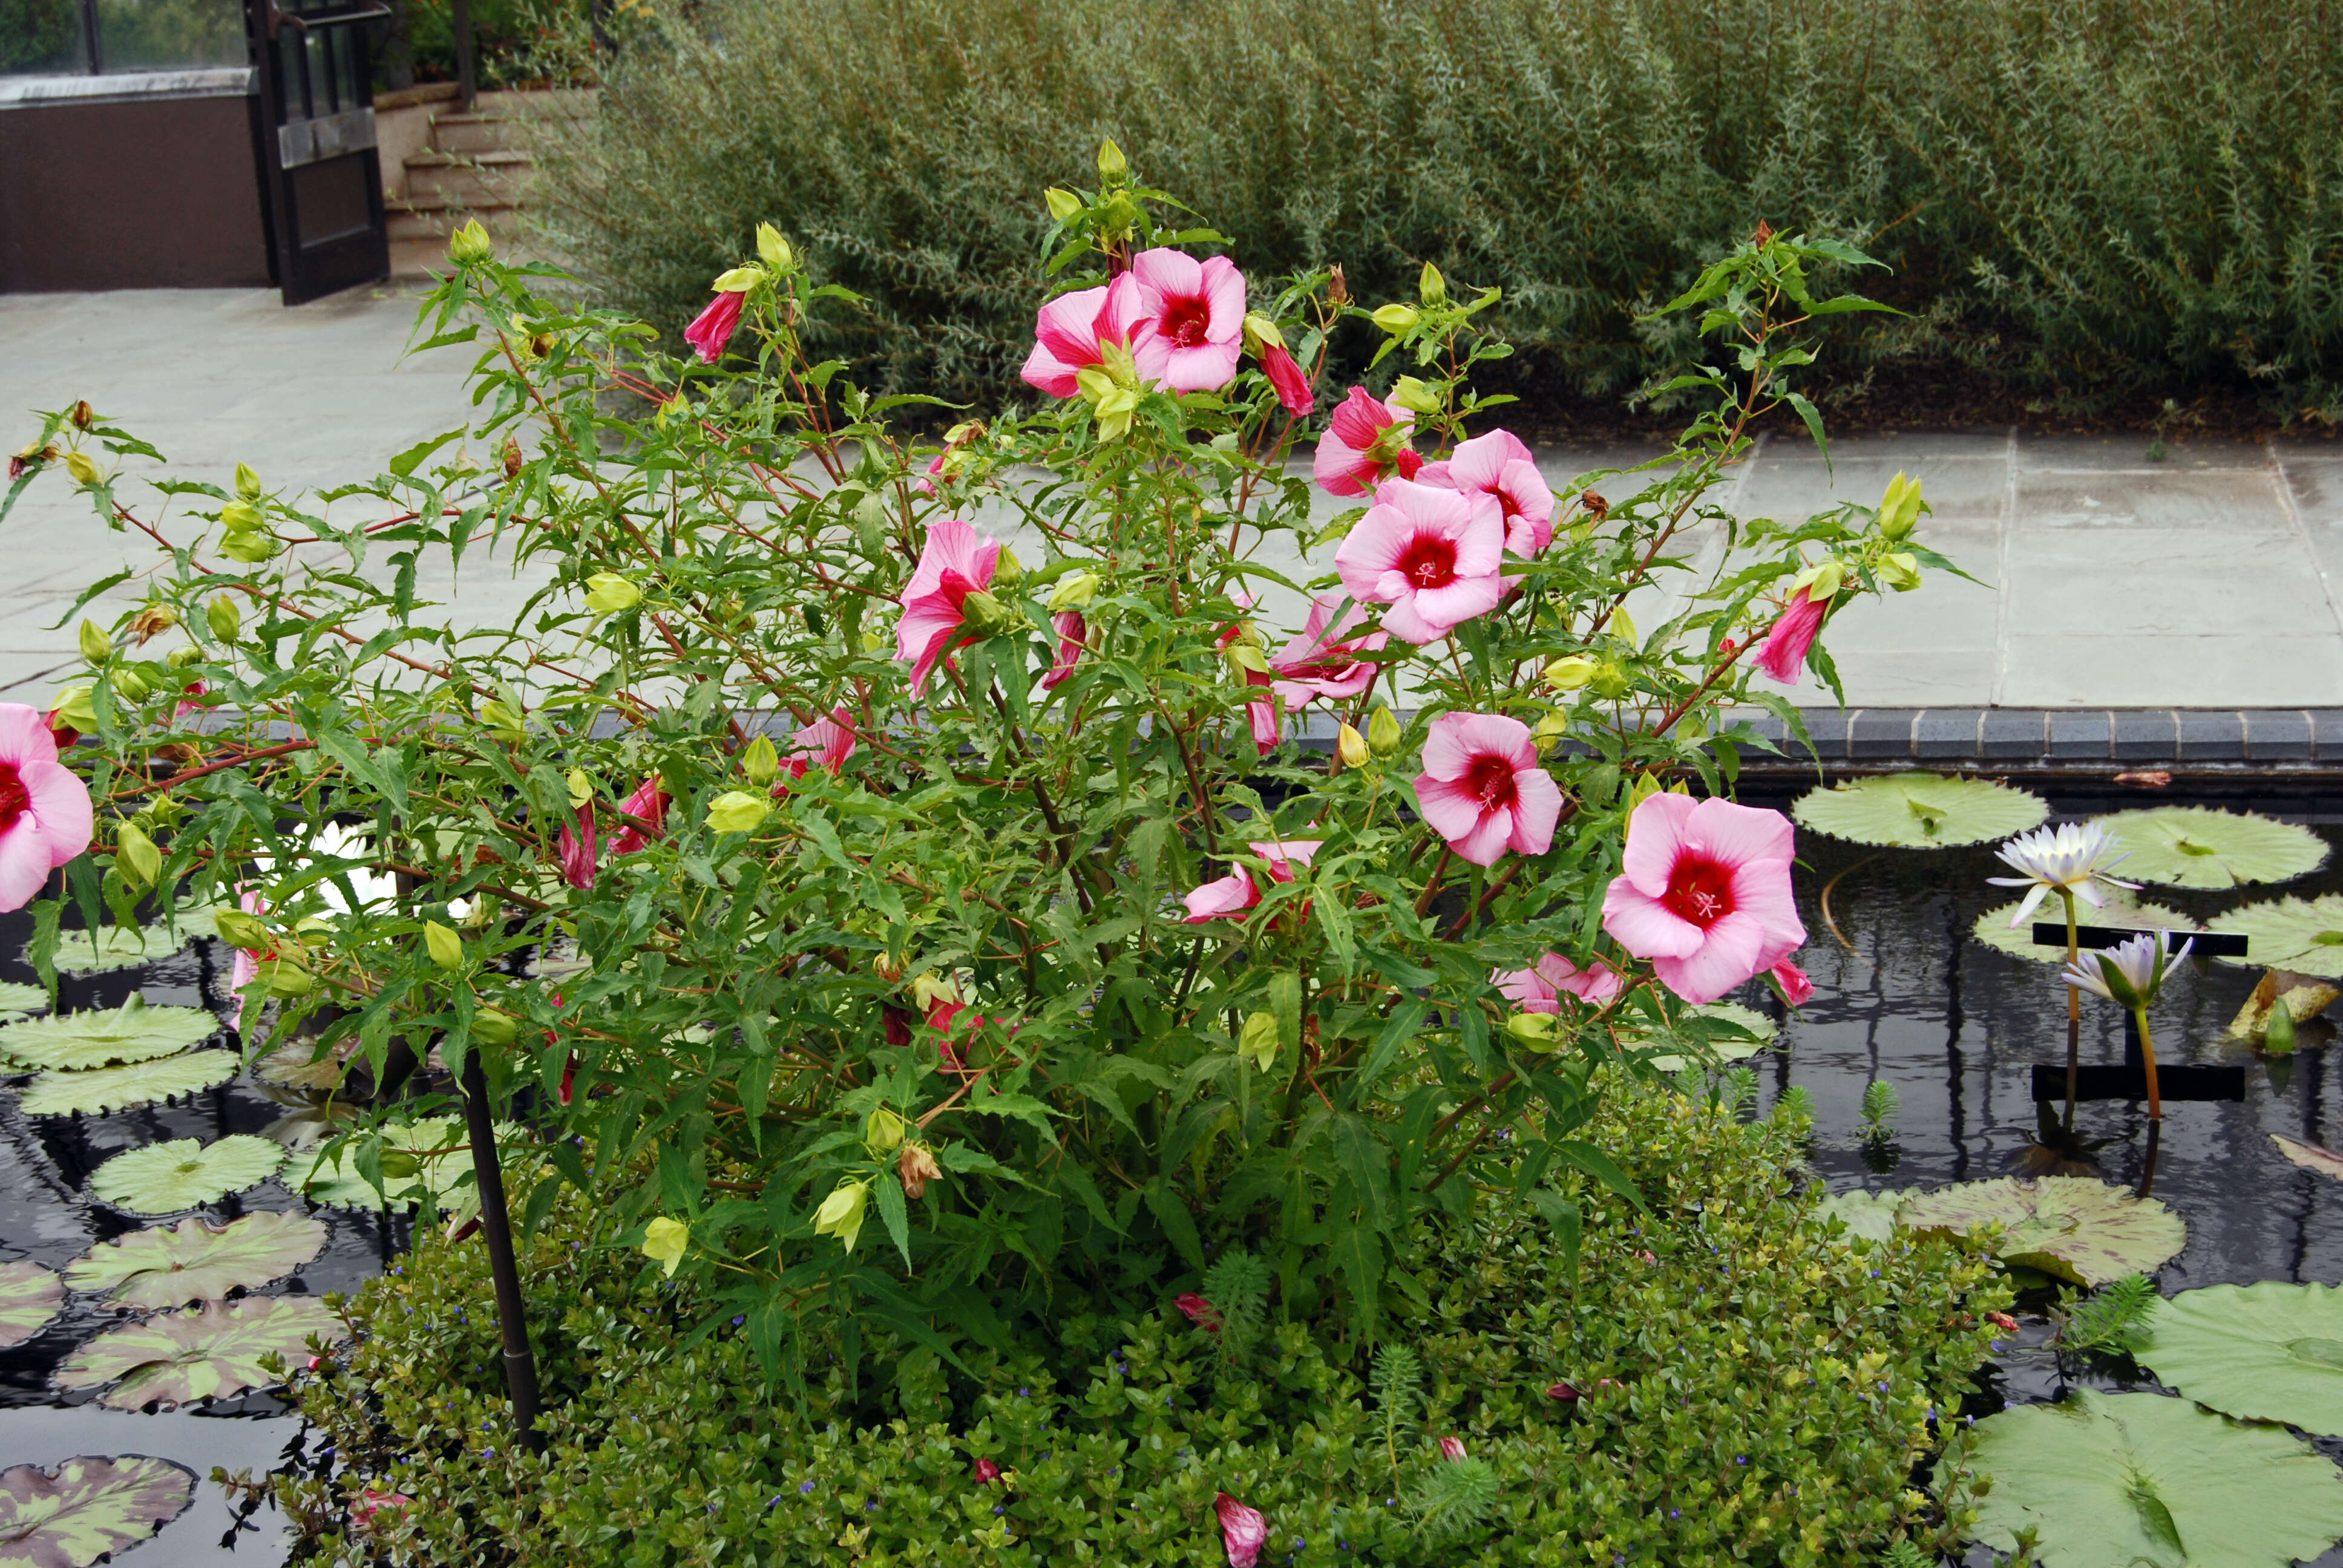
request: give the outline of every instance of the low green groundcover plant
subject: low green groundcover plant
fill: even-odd
[[[528,1288],[553,1403],[551,1454],[540,1462],[507,1442],[486,1259],[478,1244],[426,1238],[400,1271],[369,1282],[347,1306],[358,1344],[294,1386],[344,1468],[277,1484],[315,1560],[347,1563],[548,1564],[1219,1563],[1218,1494],[1226,1493],[1265,1516],[1264,1563],[1854,1563],[1945,1528],[1906,1486],[1987,1346],[1983,1314],[2005,1303],[1999,1277],[1968,1244],[1936,1236],[1853,1244],[1815,1212],[1792,1175],[1802,1122],[1743,1123],[1716,1101],[1654,1089],[1615,1095],[1593,1135],[1633,1178],[1653,1217],[1574,1173],[1561,1185],[1587,1212],[1576,1269],[1534,1211],[1497,1208],[1469,1226],[1418,1226],[1407,1267],[1390,1276],[1390,1332],[1372,1352],[1340,1316],[1290,1314],[1262,1266],[1233,1251],[1208,1270],[1203,1294],[1124,1316],[1081,1312],[955,1365],[886,1334],[833,1337],[799,1390],[770,1392],[742,1332],[697,1336],[694,1290],[661,1283],[604,1214],[565,1203],[528,1252]]]

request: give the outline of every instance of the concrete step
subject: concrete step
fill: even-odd
[[[468,156],[507,152],[526,152],[530,123],[516,116],[451,111],[433,114],[432,122],[432,145],[440,153]]]
[[[431,152],[410,155],[405,161],[405,194],[411,201],[432,197],[458,200],[472,206],[512,205],[522,199],[533,177],[533,165],[526,153],[506,151],[465,155]]]
[[[405,241],[427,241],[445,249],[447,236],[466,221],[477,219],[494,236],[504,238],[518,233],[522,226],[518,206],[509,202],[477,205],[441,196],[411,196],[391,199],[386,203],[387,236],[395,243]]]

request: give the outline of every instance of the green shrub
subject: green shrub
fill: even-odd
[[[968,1372],[881,1337],[834,1342],[824,1377],[772,1398],[737,1332],[692,1342],[695,1304],[594,1230],[598,1215],[566,1207],[533,1244],[528,1285],[554,1411],[548,1462],[509,1451],[483,1251],[427,1236],[402,1271],[370,1282],[347,1308],[362,1336],[345,1363],[298,1381],[300,1402],[347,1468],[279,1487],[318,1557],[334,1562],[518,1564],[1220,1563],[1212,1500],[1222,1490],[1263,1511],[1272,1532],[1262,1561],[1303,1564],[1857,1563],[1921,1526],[1904,1486],[1930,1443],[1929,1413],[1955,1407],[1986,1344],[1976,1314],[2002,1303],[1987,1262],[1941,1239],[1860,1246],[1823,1235],[1790,1172],[1801,1126],[1745,1125],[1713,1104],[1655,1090],[1614,1094],[1595,1135],[1647,1194],[1655,1221],[1574,1175],[1564,1181],[1588,1217],[1576,1270],[1525,1205],[1488,1202],[1476,1229],[1449,1235],[1418,1229],[1419,1253],[1388,1290],[1398,1328],[1374,1362],[1329,1313],[1296,1321],[1276,1302],[1258,1336],[1229,1348],[1170,1309],[1063,1320],[1053,1339],[988,1352],[962,1341]],[[368,1487],[411,1500],[352,1528],[348,1503]],[[1472,1463],[1443,1463],[1436,1440],[1462,1438]],[[975,1479],[979,1457],[1001,1466],[1001,1482]]]
[[[1873,324],[1836,367],[1843,397],[1884,366],[1945,363],[2057,404],[2204,388],[2256,389],[2282,407],[2343,406],[2343,33],[2323,11],[2272,0],[1968,0],[1887,7],[1859,0],[1489,0],[1345,6],[1337,19],[1304,0],[1212,0],[1145,7],[1073,0],[906,0],[774,5],[734,0],[708,8],[703,27],[630,45],[608,80],[598,138],[547,151],[546,208],[556,241],[620,303],[671,328],[688,318],[762,218],[810,243],[823,270],[871,299],[867,317],[825,343],[895,386],[970,399],[1009,387],[1030,344],[1044,228],[1032,193],[1083,176],[1101,136],[1113,135],[1162,186],[1232,222],[1237,252],[1270,272],[1342,265],[1362,298],[1396,296],[1427,259],[1468,284],[1504,288],[1502,329],[1522,352],[1515,391],[1615,398],[1692,354],[1689,333],[1639,319],[1758,223],[1850,240],[1891,264],[1906,319]]]

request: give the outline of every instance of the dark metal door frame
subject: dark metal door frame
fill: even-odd
[[[245,0],[248,38],[256,68],[253,120],[265,216],[270,229],[271,269],[286,305],[295,305],[388,276],[388,245],[371,96],[370,24],[390,16],[388,6],[367,0]]]

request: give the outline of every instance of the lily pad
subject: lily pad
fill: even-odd
[[[0,1027],[0,1056],[29,1068],[77,1070],[149,1060],[178,1052],[218,1031],[220,1025],[212,1013],[201,1009],[146,1006],[136,993],[116,1010],[95,1010],[21,1020]]]
[[[418,1204],[427,1192],[440,1205],[452,1197],[473,1168],[466,1128],[456,1117],[426,1118],[410,1124],[387,1124],[379,1129],[384,1152],[384,1193],[378,1193],[357,1167],[358,1142],[350,1142],[330,1154],[320,1152],[295,1183],[313,1202],[377,1210],[384,1207],[386,1192],[390,1203]],[[500,1145],[518,1141],[522,1133],[516,1124],[499,1124],[495,1130]]]
[[[2170,806],[2123,811],[2097,819],[2127,853],[2117,871],[2127,879],[2180,888],[2214,890],[2289,879],[2317,869],[2328,857],[2327,842],[2308,828],[2250,813],[2231,812],[2211,808]]]
[[[108,926],[94,932],[84,928],[59,931],[54,962],[58,970],[69,972],[100,972],[137,966],[174,956],[185,944],[186,937],[166,932],[160,926],[136,927]]]
[[[2318,1435],[2343,1436],[2343,1287],[2264,1282],[2247,1287],[2225,1285],[2188,1291],[2157,1303],[2134,1357],[2162,1382],[2212,1409],[2244,1419],[2282,1422]]]
[[[314,1039],[297,1039],[268,1052],[255,1063],[255,1077],[262,1082],[290,1088],[330,1091],[340,1087],[351,1060],[361,1050],[361,1042],[352,1037],[318,1057],[318,1042]]]
[[[2281,1155],[2290,1161],[2307,1169],[2343,1181],[2343,1154],[2318,1145],[2304,1143],[2278,1134],[2270,1134]]]
[[[282,1147],[267,1139],[234,1134],[204,1146],[192,1139],[172,1141],[127,1151],[102,1163],[90,1177],[90,1191],[96,1199],[131,1212],[149,1215],[171,1213],[215,1201],[229,1193],[247,1190],[275,1173],[286,1155]]]
[[[2064,942],[2046,945],[2032,941],[2032,928],[2038,920],[2064,924],[2063,905],[2046,900],[2033,917],[2013,929],[2008,922],[2019,905],[2014,901],[1986,911],[1973,923],[1971,935],[1981,943],[2017,957],[2063,966],[2067,957]],[[2160,905],[2143,901],[2121,890],[2107,894],[2105,907],[2095,909],[2077,900],[2077,923],[2135,930],[2167,930],[2184,933],[2199,929],[2187,915]],[[2235,929],[2229,918],[2222,918],[2224,930]]]
[[[226,1397],[280,1381],[261,1364],[265,1356],[306,1360],[307,1341],[314,1335],[332,1342],[344,1336],[344,1324],[319,1299],[305,1296],[254,1297],[159,1314],[96,1336],[56,1372],[56,1385],[69,1392],[114,1383],[99,1402],[114,1409],[135,1410],[155,1402],[174,1405],[206,1397]]]
[[[240,1059],[235,1051],[215,1050],[188,1052],[159,1060],[103,1069],[45,1072],[24,1090],[21,1104],[26,1115],[94,1114],[201,1091],[227,1081],[237,1071]]]
[[[2039,826],[2047,816],[2047,803],[2031,793],[1993,781],[1916,771],[1846,781],[1806,793],[1793,806],[1793,815],[1802,826],[1831,837],[1859,843],[1894,847],[1936,848],[1976,843],[2007,837]]]
[[[1976,1538],[1999,1552],[2016,1552],[2018,1531],[2037,1532],[2037,1560],[2047,1568],[2275,1568],[2318,1556],[2343,1533],[2343,1479],[2333,1463],[2280,1429],[2239,1424],[2185,1400],[2147,1393],[2097,1394],[2079,1389],[2060,1403],[2016,1406],[1977,1422],[1970,1452],[1975,1468],[1993,1477],[1993,1486],[1976,1503]]]
[[[2242,934],[2249,940],[2247,958],[2225,959],[2225,962],[2267,967],[2328,979],[2343,978],[2343,895],[2328,895],[2308,900],[2291,897],[2247,905],[2220,917],[2222,930]]]
[[[1729,1025],[1740,1030],[1746,1038],[1728,1037],[1721,1033],[1710,1037],[1706,1042],[1709,1050],[1720,1062],[1729,1063],[1744,1060],[1765,1049],[1778,1032],[1775,1020],[1747,1007],[1729,1002],[1715,1002],[1687,1008],[1686,1018],[1706,1020]],[[1695,1059],[1686,1055],[1668,1055],[1651,1058],[1649,1065],[1663,1073],[1681,1072]]]
[[[93,1292],[113,1291],[116,1305],[145,1311],[223,1297],[235,1289],[251,1290],[294,1271],[320,1253],[328,1235],[324,1222],[301,1213],[265,1211],[247,1215],[222,1228],[193,1216],[173,1226],[155,1226],[96,1247],[67,1268],[66,1281],[75,1290]]]
[[[136,1455],[116,1458],[78,1457],[66,1460],[52,1473],[26,1463],[0,1473],[0,1564],[30,1568],[85,1568],[111,1553],[120,1553],[146,1541],[185,1511],[194,1493],[194,1473],[164,1460]]]
[[[49,1008],[48,993],[42,987],[16,982],[0,982],[0,1021],[11,1020]]]
[[[1833,1195],[1819,1203],[1815,1214],[1817,1221],[1835,1218],[1844,1222],[1850,1236],[1883,1242],[1892,1238],[1902,1205],[1908,1194],[1901,1191],[1874,1193],[1857,1190]]]
[[[55,1272],[35,1262],[14,1261],[0,1265],[0,1350],[15,1347],[33,1338],[56,1313],[64,1301],[65,1286]]]
[[[2005,1229],[1996,1253],[2006,1264],[2035,1269],[2071,1282],[2096,1287],[2133,1273],[2150,1273],[2181,1251],[2187,1241],[2186,1223],[2156,1198],[2138,1199],[2128,1190],[2083,1177],[2047,1176],[2030,1181],[2005,1178],[1957,1184],[1909,1196],[1901,1211],[1900,1222],[1912,1230],[1943,1230],[1966,1233],[1997,1221]]]

